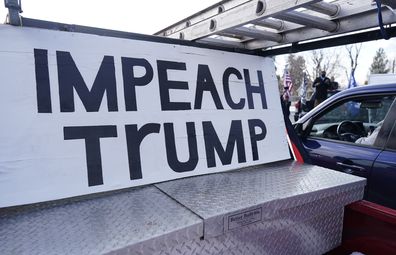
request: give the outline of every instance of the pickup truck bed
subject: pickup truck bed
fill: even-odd
[[[181,179],[143,187],[86,197],[28,206],[0,209],[0,245],[2,254],[194,254],[295,254],[321,254],[340,245],[341,240],[344,206],[362,198],[365,184],[365,179],[315,166],[288,161],[281,162],[216,174]]]

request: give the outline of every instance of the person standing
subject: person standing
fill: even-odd
[[[315,90],[315,98],[314,107],[315,107],[327,99],[327,92],[331,85],[331,82],[329,78],[327,77],[326,76],[326,72],[324,71],[322,71],[320,76],[315,79],[313,83],[313,87],[317,90]]]
[[[283,81],[284,83],[284,91],[281,97],[281,102],[285,109],[283,112],[285,113],[288,119],[290,115],[290,109],[291,101],[290,99],[293,86],[293,83],[287,66],[285,66],[284,73]]]
[[[290,115],[290,108],[291,104],[289,91],[288,88],[284,88],[284,92],[281,97],[281,101],[283,106],[285,107],[284,113],[288,118]]]
[[[339,84],[336,80],[335,82],[335,79],[333,75],[330,79],[331,83],[330,88],[330,90],[337,90],[339,86]]]

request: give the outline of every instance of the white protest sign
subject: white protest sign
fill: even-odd
[[[0,72],[1,82],[0,105],[0,207],[5,207],[53,200],[142,185],[191,176],[218,172],[290,158],[279,97],[273,61],[269,58],[181,45],[30,28],[25,28],[2,25],[0,29]]]

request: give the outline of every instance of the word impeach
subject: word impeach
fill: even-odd
[[[105,92],[107,99],[107,107],[109,112],[118,111],[114,57],[110,56],[104,56],[92,88],[89,90],[70,53],[68,52],[57,51],[56,56],[58,72],[60,107],[60,112],[74,112],[74,89],[77,93],[87,112],[98,112]],[[208,65],[199,64],[196,79],[196,87],[194,105],[189,102],[174,102],[170,100],[170,90],[189,90],[189,82],[168,80],[168,71],[186,71],[186,63],[161,60],[157,60],[158,79],[161,105],[161,111],[167,111],[201,109],[204,92],[209,93],[217,109],[224,109],[220,96],[215,84]],[[147,86],[153,79],[154,74],[152,65],[146,59],[121,57],[125,107],[125,111],[137,111],[137,99],[136,86]],[[223,70],[222,82],[225,101],[230,109],[242,109],[246,107],[246,98],[241,98],[235,103],[231,94],[229,81],[231,76],[244,81],[246,89],[248,109],[254,109],[253,94],[260,94],[262,109],[267,109],[262,71],[257,70],[258,86],[252,86],[248,69],[243,69],[243,77],[240,71],[232,67]],[[52,113],[47,51],[42,49],[34,49],[37,89],[38,113]],[[143,68],[146,72],[141,76],[136,78],[135,73],[136,68]]]
[[[160,111],[189,111],[194,112],[202,109],[203,101],[209,99],[214,105],[217,110],[228,110],[255,109],[254,99],[260,99],[256,103],[263,109],[267,109],[267,104],[262,73],[259,69],[256,73],[258,84],[252,85],[250,74],[248,69],[239,70],[232,67],[225,68],[221,78],[217,77],[213,78],[209,65],[198,63],[196,76],[192,79],[194,84],[184,81],[170,79],[170,73],[175,73],[188,71],[184,62],[177,62],[162,60],[156,60],[156,75],[152,63],[143,58],[121,57],[123,92],[126,112],[147,111],[138,107],[138,100],[156,100],[156,98],[140,98],[137,87],[153,86],[154,80],[158,80]],[[241,120],[231,120],[227,142],[223,146],[211,121],[191,122],[185,122],[189,156],[187,160],[180,161],[177,154],[174,123],[168,122],[158,123],[154,121],[139,126],[135,124],[126,124],[124,128],[128,153],[129,175],[131,180],[143,179],[142,162],[140,147],[146,137],[155,135],[159,137],[160,130],[164,134],[162,138],[165,144],[167,163],[172,170],[178,173],[192,171],[196,168],[199,160],[196,129],[200,128],[203,134],[205,153],[208,168],[216,167],[216,154],[222,165],[230,165],[236,147],[238,163],[247,162],[246,155],[243,125]],[[56,51],[56,57],[59,92],[59,112],[68,113],[76,112],[75,101],[77,96],[87,112],[97,112],[106,110],[102,105],[103,98],[106,96],[107,112],[118,112],[120,107],[117,95],[116,71],[114,56],[104,56],[92,86],[87,85],[70,52]],[[99,126],[67,126],[63,127],[64,140],[82,139],[85,143],[88,182],[88,186],[103,185],[102,164],[100,142],[102,138],[113,138],[118,137],[116,125],[103,125]],[[54,113],[51,92],[48,51],[44,49],[34,49],[37,96],[37,111],[41,114]],[[259,160],[258,142],[264,139],[267,133],[266,126],[261,119],[248,119],[245,124],[249,131],[252,160]],[[189,91],[192,86],[195,90],[194,102],[175,100],[171,93]],[[243,86],[246,91],[246,98],[237,94],[232,96],[231,79],[235,81],[233,85]],[[222,93],[218,91],[214,80],[222,81]]]

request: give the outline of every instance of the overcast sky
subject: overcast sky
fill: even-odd
[[[91,0],[22,0],[23,16],[33,18],[68,23],[112,29],[133,32],[148,34],[152,34],[215,3],[219,2],[219,0],[187,0],[145,1],[119,0],[115,1]],[[356,74],[357,83],[362,83],[367,79],[368,69],[374,56],[375,52],[379,47],[383,47],[389,58],[396,58],[396,39],[394,38],[388,41],[382,40],[372,42],[364,43],[359,60],[359,64]],[[7,10],[4,6],[3,1],[0,1],[0,18],[2,22],[6,19]],[[276,60],[279,72],[283,69],[285,56],[279,56]],[[343,73],[338,75],[341,82],[345,82],[345,74]]]
[[[154,1],[144,0],[119,0],[115,1],[95,0],[22,0],[23,16],[32,18],[83,25],[148,34],[152,34],[215,3],[219,2],[219,0],[170,0],[162,1],[158,0]],[[1,6],[0,11],[0,16],[4,21],[7,11],[4,7],[3,1],[0,1]]]

